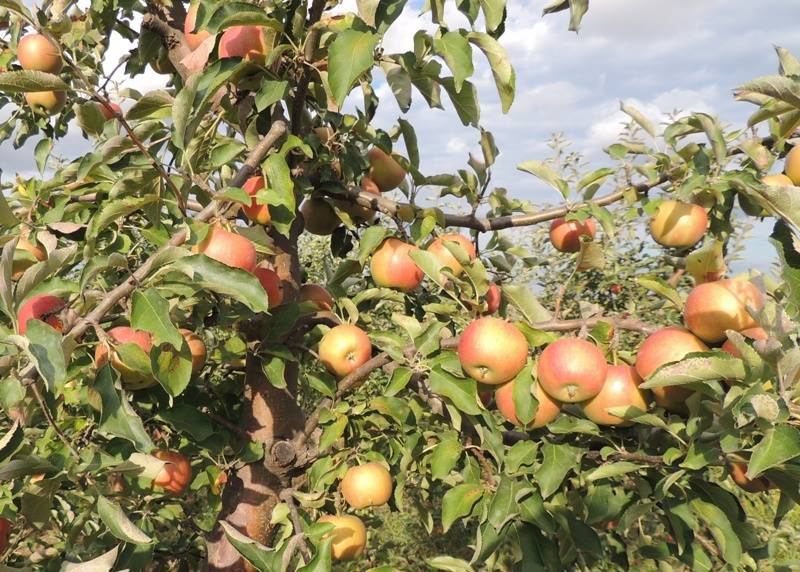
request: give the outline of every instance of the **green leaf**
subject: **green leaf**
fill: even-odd
[[[408,252],[408,254],[425,275],[433,281],[439,286],[443,288],[448,278],[441,272],[444,267],[438,258],[428,251],[420,249],[416,249]]]
[[[157,201],[158,197],[155,195],[150,195],[139,198],[135,197],[127,197],[103,202],[102,206],[90,221],[86,232],[87,240],[96,238],[101,231],[120,218],[127,217],[131,214]]]
[[[124,395],[117,392],[114,387],[111,368],[108,364],[99,369],[93,387],[100,395],[101,400],[100,431],[131,441],[136,447],[138,451],[146,453],[152,450],[154,446],[139,417],[133,410]]]
[[[437,556],[426,560],[426,564],[434,570],[446,572],[474,572],[474,570],[467,561],[457,558],[449,556]]]
[[[186,432],[197,441],[203,441],[215,433],[215,427],[208,416],[198,411],[196,407],[190,405],[177,403],[171,409],[163,409],[159,411],[158,417],[170,425],[176,430]]]
[[[769,430],[762,439],[753,449],[748,468],[747,477],[751,479],[756,478],[769,469],[780,465],[800,455],[800,429],[787,425],[778,425]]]
[[[286,388],[287,386],[285,372],[285,360],[277,356],[270,356],[264,358],[262,362],[262,369],[267,379],[271,385],[277,388]]]
[[[358,259],[361,265],[364,265],[375,250],[383,241],[389,229],[381,225],[376,225],[368,228],[363,232],[360,238],[359,243]]]
[[[666,281],[659,277],[655,276],[642,276],[635,279],[637,283],[648,290],[657,294],[668,301],[677,309],[682,311],[684,304],[682,297],[675,288],[669,285]]]
[[[493,38],[488,34],[477,32],[470,32],[467,36],[470,42],[476,45],[485,55],[490,65],[501,102],[503,113],[507,113],[513,102],[515,95],[516,76],[505,49]]]
[[[532,371],[533,365],[526,365],[520,372],[513,381],[514,384],[512,397],[516,416],[519,421],[524,426],[533,421],[536,415],[538,404],[531,391],[533,382]]]
[[[361,75],[372,67],[374,63],[374,52],[380,37],[369,32],[361,32],[351,29],[338,34],[329,48],[328,81],[334,100],[339,108],[341,108],[347,95],[355,82]]]
[[[480,0],[481,9],[483,11],[487,32],[495,32],[504,21],[506,6],[506,0]]]
[[[428,382],[431,391],[441,396],[446,397],[462,412],[472,415],[477,415],[481,413],[481,409],[478,403],[477,388],[477,384],[474,379],[468,378],[464,379],[458,378],[447,372],[438,365],[431,369]]]
[[[588,481],[593,482],[602,479],[614,477],[626,474],[643,468],[643,466],[631,462],[621,461],[603,465],[591,472],[586,478]]]
[[[298,572],[331,572],[332,558],[331,548],[335,537],[331,535],[324,538],[321,544],[320,544],[314,557],[309,563],[298,570]]]
[[[411,103],[411,88],[412,84],[410,75],[403,67],[395,63],[383,60],[379,63],[386,76],[386,80],[396,100],[401,111],[405,113],[410,109]]]
[[[646,117],[637,109],[631,105],[621,102],[620,103],[620,109],[629,116],[652,137],[656,137],[656,132],[655,127],[650,120]]]
[[[61,344],[62,340],[62,335],[47,323],[41,320],[29,320],[25,336],[29,341],[26,351],[31,358],[38,372],[47,383],[48,390],[52,391],[66,380],[65,358]]]
[[[9,458],[19,447],[22,443],[24,438],[24,432],[19,422],[20,421],[14,421],[14,423],[5,435],[0,440],[0,462],[3,462]]]
[[[131,327],[137,330],[142,330],[152,334],[154,344],[168,343],[179,349],[184,341],[181,334],[171,321],[169,304],[155,289],[151,288],[144,291],[135,291],[132,297],[130,319]]]
[[[98,557],[88,561],[82,562],[77,562],[63,561],[58,572],[112,572],[118,556],[119,545]]]
[[[172,137],[172,142],[178,149],[183,150],[187,142],[187,131],[192,113],[199,111],[195,103],[198,84],[203,74],[193,74],[188,79],[185,85],[178,93],[172,105],[172,118],[173,122]]]
[[[484,494],[484,489],[479,485],[472,483],[465,483],[456,486],[447,491],[442,498],[442,523],[443,531],[447,532],[454,522],[458,519],[467,516],[472,510],[475,505]]]
[[[0,482],[8,481],[23,476],[32,475],[42,473],[50,473],[56,471],[56,467],[44,458],[32,455],[18,455],[0,468]]]
[[[73,244],[69,246],[52,251],[45,260],[36,263],[27,269],[17,283],[17,287],[15,293],[18,300],[23,300],[37,286],[46,279],[50,278],[62,270],[67,264],[71,263],[77,252],[78,244]]]
[[[506,477],[501,477],[500,482],[493,496],[489,506],[487,519],[498,532],[508,520],[519,514],[519,510],[516,497],[515,482],[512,478]]]
[[[532,160],[521,163],[517,165],[517,169],[531,174],[550,185],[561,193],[563,197],[567,197],[569,190],[567,182],[563,179],[559,177],[557,173],[545,162]]]
[[[106,121],[100,109],[100,105],[93,101],[89,101],[77,104],[73,107],[79,127],[88,134],[93,135],[100,135],[103,131]]]
[[[256,109],[260,112],[268,108],[280,100],[285,96],[288,86],[288,81],[282,80],[271,80],[265,77],[262,81],[260,88],[256,95],[255,100]]]
[[[457,90],[452,77],[441,78],[441,83],[448,94],[463,125],[467,126],[471,125],[478,128],[480,120],[480,109],[477,90],[471,82],[465,81],[461,90]]]
[[[474,72],[472,57],[472,49],[467,39],[460,32],[454,31],[449,31],[438,38],[434,38],[433,43],[434,51],[443,58],[453,75],[455,92],[460,92],[465,79],[469,78]]]
[[[70,87],[57,75],[46,73],[41,71],[25,70],[19,71],[10,71],[0,73],[0,92],[13,93],[48,91],[67,91]]]
[[[174,99],[167,91],[161,90],[155,90],[144,95],[126,112],[126,119],[130,121],[137,121],[145,119],[165,119],[171,116]]]
[[[15,238],[3,245],[2,254],[0,257],[0,301],[2,301],[2,310],[13,324],[16,325],[17,317],[14,308],[14,301],[12,275],[13,259],[15,250],[19,240]],[[4,195],[0,191],[0,196]]]
[[[219,523],[232,546],[249,562],[261,572],[272,572],[275,570],[280,570],[281,562],[281,554],[244,535],[227,522],[221,519]]]
[[[529,288],[523,285],[508,284],[504,284],[502,289],[504,298],[517,308],[531,325],[535,325],[536,323],[549,321],[552,317],[548,310],[542,306]]]
[[[746,374],[743,362],[723,352],[696,352],[689,354],[680,361],[662,366],[648,378],[640,387],[646,389],[669,386],[675,386],[708,381],[725,380],[744,380]]]
[[[250,273],[240,269],[230,267],[214,260],[202,254],[198,254],[177,259],[173,265],[174,269],[183,273],[195,282],[196,287],[210,290],[230,297],[241,302],[256,312],[268,312],[268,301],[263,288],[257,278]]]
[[[446,438],[436,445],[431,456],[431,477],[434,479],[443,479],[448,476],[460,459],[463,449],[462,444],[454,438]]]
[[[284,236],[288,237],[292,223],[295,217],[296,209],[296,203],[294,183],[285,157],[280,154],[271,154],[262,165],[266,178],[269,182],[269,188],[267,194],[267,201],[271,218],[271,225]]]
[[[739,566],[742,556],[742,548],[741,543],[733,528],[729,519],[723,510],[713,504],[694,498],[690,503],[693,512],[708,526],[725,562],[735,568]]]
[[[115,537],[126,542],[137,544],[148,544],[154,541],[132,522],[123,511],[120,506],[107,499],[100,494],[97,499],[97,512],[99,517]]]
[[[339,415],[334,422],[324,427],[319,443],[319,450],[324,451],[343,435],[347,426],[348,418],[344,415]]]
[[[169,343],[154,344],[150,353],[150,365],[153,375],[169,395],[173,397],[180,395],[186,388],[191,380],[192,370],[192,358],[191,351],[185,339],[181,336],[179,345],[174,346]]]
[[[248,25],[273,28],[277,30],[282,28],[281,24],[274,19],[269,17],[262,7],[244,2],[229,2],[216,4],[216,9],[211,16],[204,28],[213,34],[231,27],[241,25]],[[201,25],[200,21],[197,25]]]
[[[782,221],[777,221],[770,238],[770,240],[778,253],[781,264],[781,273],[788,296],[787,301],[795,315],[800,311],[800,251],[797,246],[796,238],[792,234],[787,224]]]
[[[583,450],[569,445],[544,442],[541,446],[543,457],[542,463],[534,474],[535,479],[539,485],[542,496],[545,500],[556,492],[569,472],[577,468]]]

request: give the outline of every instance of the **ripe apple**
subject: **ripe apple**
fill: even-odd
[[[283,288],[281,279],[275,271],[268,268],[258,267],[252,272],[258,279],[268,296],[268,303],[270,309],[279,305],[283,302]]]
[[[784,171],[786,175],[792,182],[793,186],[800,186],[800,147],[794,146],[787,154],[785,160],[785,166]]]
[[[258,204],[255,196],[257,192],[265,187],[265,182],[264,177],[259,175],[249,178],[244,184],[242,188],[253,198],[250,206],[243,206],[242,210],[247,217],[254,222],[263,225],[269,224],[271,220],[271,215],[267,204]]]
[[[239,57],[250,60],[258,60],[263,61],[268,52],[268,49],[262,28],[258,26],[246,25],[229,27],[223,33],[220,39],[218,50],[219,58],[222,59],[234,57]]]
[[[655,214],[650,220],[650,232],[655,241],[664,246],[671,247],[686,248],[694,245],[702,238],[708,227],[708,217],[706,211],[701,206],[674,200],[666,200],[659,205]]]
[[[415,251],[417,247],[395,238],[387,238],[374,252],[370,262],[370,270],[374,282],[379,286],[399,289],[405,291],[409,291],[418,287],[424,278],[424,274],[409,255],[409,253]]]
[[[511,380],[522,370],[527,361],[529,348],[527,340],[520,330],[507,321],[488,316],[479,318],[470,323],[461,335],[458,346],[458,355],[463,370],[471,377],[479,382],[490,385],[499,385]]]
[[[580,251],[581,243],[581,236],[587,236],[593,239],[596,234],[596,221],[592,218],[588,218],[582,223],[577,220],[566,221],[564,218],[558,218],[551,223],[550,232],[550,241],[556,249],[562,252],[568,252],[572,253]]]
[[[369,177],[384,193],[396,188],[405,180],[406,173],[402,166],[391,156],[378,147],[373,147],[368,151],[367,156],[370,163]]]
[[[175,451],[161,450],[157,450],[152,455],[166,463],[153,481],[153,485],[161,488],[176,496],[181,494],[191,482],[192,478],[192,469],[188,459],[183,455]]]
[[[587,418],[599,425],[631,426],[633,422],[610,414],[605,409],[615,407],[632,406],[642,411],[647,411],[647,401],[645,392],[638,387],[642,380],[634,367],[627,365],[609,365],[604,385],[598,394],[588,401],[581,404],[582,409]]]
[[[369,360],[372,352],[372,344],[366,333],[360,328],[351,324],[341,324],[328,331],[324,336],[319,345],[319,357],[321,361],[330,372],[340,377],[346,376]]]
[[[333,537],[332,550],[331,549],[333,559],[339,561],[354,560],[362,555],[366,546],[366,529],[361,519],[352,515],[325,515],[320,518],[318,522],[326,522],[335,526],[334,530],[330,533]]]
[[[333,297],[331,295],[326,289],[319,285],[315,284],[305,284],[300,287],[298,295],[298,302],[313,302],[320,311],[328,311],[332,310],[334,303]]]
[[[59,48],[45,36],[37,33],[26,34],[19,42],[17,49],[17,57],[22,68],[26,70],[33,70],[56,74],[60,72],[63,66],[63,62]]]
[[[122,115],[122,110],[119,104],[112,102],[107,103],[109,104],[99,104],[99,108],[103,116],[106,121],[114,119],[121,115]]]
[[[192,251],[204,254],[217,261],[232,267],[252,272],[256,265],[256,252],[253,243],[248,239],[238,234],[226,230],[218,225],[213,225],[208,231],[204,239],[193,247]]]
[[[794,186],[793,180],[784,174],[772,174],[762,177],[761,182],[766,185],[773,186]]]
[[[331,234],[337,228],[342,224],[333,208],[326,200],[320,197],[309,197],[303,201],[299,209],[303,217],[305,230],[313,234],[322,236]]]
[[[746,476],[747,466],[745,463],[728,462],[727,467],[730,476],[737,485],[744,490],[751,493],[762,492],[766,491],[775,487],[771,481],[763,476],[751,479]]]
[[[11,525],[9,520],[4,517],[0,517],[0,554],[4,553],[8,548],[10,532]]]
[[[641,345],[638,351],[636,361],[636,371],[642,379],[646,379],[662,366],[674,362],[679,361],[689,353],[710,351],[707,345],[691,332],[679,326],[671,326],[660,329],[649,336]],[[686,410],[685,401],[693,393],[689,389],[679,386],[666,386],[651,389],[655,402],[660,406],[671,412],[681,413]]]
[[[456,243],[466,252],[470,260],[474,260],[477,256],[474,244],[465,236],[459,233],[449,233],[441,236],[432,241],[426,250],[437,258],[442,265],[451,269],[456,276],[460,275],[464,272],[464,268],[446,246],[447,242]]]
[[[26,270],[38,261],[44,261],[47,257],[45,250],[22,236],[18,241],[15,252],[15,258],[12,264],[12,280],[19,280]],[[27,256],[22,253],[26,253],[31,256]],[[17,253],[23,254],[21,257]]]
[[[501,289],[496,283],[491,282],[485,296],[487,307],[486,313],[493,314],[499,309],[501,301]]]
[[[192,361],[192,371],[194,374],[198,373],[202,369],[206,362],[207,352],[205,344],[202,339],[189,329],[179,329],[179,331],[186,341],[190,349]]]
[[[130,390],[143,389],[155,385],[156,381],[151,375],[143,375],[124,364],[115,352],[112,352],[111,363],[112,367],[119,372],[124,386]],[[140,347],[148,356],[152,347],[152,339],[149,333],[133,329],[126,326],[118,326],[108,331],[107,335],[114,344],[132,343]],[[108,362],[109,347],[107,343],[101,342],[96,346],[95,355],[95,365],[98,369]]]
[[[391,498],[393,485],[390,473],[382,464],[371,462],[358,466],[349,468],[341,481],[341,491],[344,498],[353,509],[362,509],[367,507],[384,505]]]
[[[548,345],[540,356],[537,367],[538,379],[544,391],[557,400],[570,403],[580,402],[592,398],[600,392],[606,379],[608,366],[602,351],[595,345],[585,340],[577,338],[562,338]]]
[[[726,330],[730,329],[740,331],[758,326],[756,321],[747,310],[748,305],[758,311],[764,306],[764,297],[761,291],[748,280],[724,279],[698,285],[693,288],[686,300],[684,310],[684,319],[689,330],[706,342],[717,343],[726,339]]]
[[[200,30],[195,33],[194,32],[199,5],[195,4],[190,7],[187,12],[184,23],[184,36],[187,44],[192,51],[196,50],[203,42],[207,38],[212,34],[204,30]]]
[[[27,324],[29,320],[34,319],[40,320],[44,317],[46,322],[60,333],[63,329],[63,325],[58,315],[65,306],[65,301],[55,296],[43,294],[33,296],[24,302],[20,307],[18,313],[18,325],[20,334],[24,335],[27,329]]]
[[[547,393],[543,391],[538,383],[534,382],[532,388],[533,394],[538,403],[538,407],[536,411],[535,418],[524,428],[529,429],[537,429],[543,427],[555,419],[559,414],[561,410],[561,403],[550,397]],[[495,392],[495,402],[498,410],[506,420],[517,426],[523,426],[517,417],[513,397],[513,393],[516,380],[512,380],[507,383],[499,387]]]
[[[65,107],[66,101],[66,93],[63,91],[41,91],[37,92],[26,92],[25,97],[26,101],[34,113],[41,115],[54,115],[58,113]]]

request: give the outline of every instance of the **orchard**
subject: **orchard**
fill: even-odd
[[[415,571],[708,570],[790,569],[800,537],[777,537],[800,501],[800,245],[800,60],[778,47],[778,71],[737,87],[734,97],[755,107],[747,124],[729,127],[711,114],[686,112],[659,126],[625,103],[632,134],[607,147],[606,166],[573,172],[541,156],[519,164],[521,186],[542,183],[559,193],[562,203],[545,209],[491,184],[499,149],[488,125],[482,125],[476,68],[487,65],[503,113],[515,103],[515,69],[503,44],[509,12],[531,8],[503,0],[432,0],[421,5],[413,52],[392,53],[382,41],[406,5],[406,0],[359,0],[351,13],[334,1],[98,0],[90,2],[1,0],[0,10],[0,139],[18,148],[33,141],[38,175],[1,178],[0,332],[0,557],[3,570]],[[447,173],[423,173],[416,127],[402,114],[388,132],[375,126],[379,83],[405,114],[413,101],[452,107],[481,150]],[[769,221],[773,234],[759,247],[776,259],[775,275],[729,268],[746,221]],[[132,78],[161,73],[167,87],[150,91],[112,89],[114,73]],[[568,11],[571,31],[579,29],[589,0],[555,0],[543,14]],[[77,129],[92,150],[52,161],[53,146]],[[104,67],[112,32],[132,46],[120,61]],[[445,10],[463,14],[461,29],[444,20]]]

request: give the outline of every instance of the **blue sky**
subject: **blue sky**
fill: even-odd
[[[620,99],[635,106],[658,123],[664,114],[676,109],[711,112],[730,125],[742,125],[754,107],[733,101],[732,90],[750,78],[775,73],[777,66],[773,45],[784,46],[800,55],[800,4],[795,0],[592,0],[579,34],[567,31],[567,13],[542,18],[541,11],[547,0],[508,0],[507,34],[502,38],[517,73],[517,98],[509,114],[502,115],[488,66],[480,64],[472,81],[478,86],[482,107],[481,123],[495,135],[501,154],[494,170],[494,184],[508,188],[514,195],[539,204],[557,202],[559,197],[550,189],[514,167],[524,160],[545,158],[550,152],[545,143],[552,132],[562,132],[595,168],[608,163],[601,149],[615,139],[625,117],[619,110]],[[468,151],[478,151],[476,131],[462,126],[452,109],[430,111],[419,96],[406,117],[416,126],[424,173],[452,172],[465,166]],[[419,16],[419,3],[410,3],[383,42],[387,53],[404,51],[412,46],[413,32],[421,25],[432,29],[429,14]],[[33,172],[32,145],[16,152],[7,144],[0,147],[0,164],[6,180],[13,172]],[[381,80],[375,84],[382,103],[376,119],[379,125],[388,129],[401,113]],[[765,228],[762,224],[748,252],[746,265],[767,266]],[[68,159],[80,154],[87,146],[77,131],[56,148]],[[154,74],[130,80],[129,85],[141,91],[158,87],[164,79]],[[126,47],[117,37],[109,50],[108,67],[112,68]],[[467,25],[455,10],[447,9],[446,18],[452,27]],[[339,10],[354,9],[355,0],[346,0]],[[352,101],[361,100],[356,91]]]

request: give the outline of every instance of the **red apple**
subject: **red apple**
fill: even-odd
[[[800,186],[800,147],[794,146],[787,154],[785,160],[785,167],[784,171],[786,175],[790,180],[794,186]]]
[[[538,383],[534,382],[532,388],[533,394],[539,404],[534,419],[524,428],[531,429],[537,429],[543,427],[555,419],[560,414],[562,404],[550,397],[547,393],[543,391]],[[517,426],[522,425],[517,417],[513,397],[514,387],[517,380],[513,380],[497,388],[495,392],[495,402],[498,410],[506,420]]]
[[[184,22],[184,36],[187,44],[192,51],[196,50],[203,42],[207,38],[212,34],[204,30],[199,30],[195,33],[194,33],[199,5],[195,4],[188,9]]]
[[[192,363],[192,372],[196,374],[202,369],[206,362],[207,352],[205,344],[202,339],[189,329],[179,329],[179,331],[187,342],[191,353]]]
[[[42,294],[33,296],[24,302],[20,307],[18,313],[18,322],[19,332],[22,336],[26,333],[28,321],[32,319],[41,320],[43,317],[47,323],[59,332],[63,330],[63,325],[59,317],[59,313],[63,310],[66,304],[62,299],[51,295]]]
[[[119,104],[112,102],[107,103],[109,104],[99,104],[99,108],[103,116],[106,121],[114,119],[122,115],[122,110]]]
[[[41,71],[53,74],[59,73],[63,66],[63,60],[58,46],[43,35],[36,33],[31,33],[20,39],[17,48],[17,57],[22,68],[26,70],[30,70]]]
[[[756,327],[757,323],[747,310],[748,306],[760,311],[764,304],[764,296],[754,284],[746,280],[724,279],[698,285],[693,288],[686,300],[684,311],[684,316],[687,328],[700,338],[709,343],[717,343],[726,339],[726,330],[740,331]]]
[[[192,251],[204,254],[217,261],[232,267],[252,272],[256,265],[256,252],[253,243],[248,239],[242,236],[226,230],[218,225],[213,225],[208,231],[204,239],[193,247]]]
[[[550,241],[556,249],[562,252],[576,252],[580,251],[582,236],[587,236],[593,239],[596,234],[596,223],[593,218],[588,218],[582,223],[576,220],[567,221],[563,218],[558,218],[551,223],[550,232]]]
[[[262,225],[268,225],[271,221],[271,215],[267,204],[258,204],[255,196],[257,192],[265,187],[265,181],[263,176],[255,176],[248,179],[242,187],[249,195],[253,197],[251,204],[248,206],[243,206],[242,209],[245,215],[252,221]]]
[[[405,180],[406,173],[402,166],[391,156],[378,147],[374,147],[368,151],[367,157],[370,163],[369,178],[384,192],[397,188]]]
[[[153,481],[153,485],[163,489],[176,496],[181,494],[185,490],[192,480],[192,469],[188,459],[183,455],[177,452],[164,450],[157,450],[152,454],[157,458],[165,462],[164,466]]]
[[[424,274],[409,255],[409,253],[415,251],[417,247],[395,238],[388,238],[374,251],[370,264],[370,269],[373,280],[379,286],[409,291],[418,287],[424,278]]]
[[[545,392],[559,401],[572,403],[584,401],[593,397],[599,393],[605,381],[608,367],[602,351],[595,345],[585,340],[577,338],[562,338],[548,345],[542,353],[538,362],[538,380]]]
[[[260,282],[265,291],[267,292],[269,309],[280,305],[283,301],[283,288],[281,279],[275,271],[268,268],[258,267],[253,272]]]
[[[120,373],[120,377],[126,389],[134,390],[147,388],[156,384],[155,378],[151,375],[144,375],[130,368],[121,361],[116,352],[112,352],[111,361],[111,366]],[[110,329],[107,333],[110,341],[117,345],[128,343],[137,344],[148,356],[152,347],[152,339],[149,333],[133,329],[126,326],[121,326]],[[99,369],[108,362],[109,349],[107,343],[101,342],[95,348],[95,367]]]
[[[581,405],[583,412],[587,418],[599,425],[631,426],[633,422],[613,415],[607,412],[606,408],[632,406],[642,411],[647,411],[647,401],[645,392],[638,387],[642,381],[634,367],[627,365],[609,365],[605,382],[599,393],[594,397]]]
[[[10,521],[4,517],[0,517],[0,554],[4,553],[8,549],[10,532],[11,526]]]
[[[326,515],[319,518],[319,522],[334,524],[334,530],[330,533],[333,538],[331,552],[333,560],[342,561],[353,560],[361,556],[364,552],[366,544],[366,528],[360,518],[352,515],[342,515],[338,516],[330,515]]]
[[[351,324],[341,324],[328,331],[320,342],[318,355],[321,361],[330,372],[340,377],[348,375],[370,359],[372,351],[372,344],[366,333],[360,328]]]
[[[763,492],[776,487],[770,480],[763,476],[753,479],[746,477],[747,467],[746,463],[737,463],[729,462],[727,466],[729,474],[734,482],[741,488],[749,493]]]
[[[474,260],[477,256],[474,244],[464,235],[457,233],[449,233],[441,236],[432,241],[426,250],[437,258],[442,265],[451,269],[454,275],[459,276],[464,272],[464,268],[446,246],[447,242],[458,244],[465,252],[468,256],[470,260]]]
[[[298,302],[313,302],[320,311],[328,311],[332,310],[334,303],[333,297],[331,295],[326,289],[319,285],[315,284],[305,284],[300,287],[298,295]]]
[[[496,283],[491,282],[485,296],[487,307],[486,313],[493,314],[498,311],[501,303],[501,289]]]
[[[490,385],[498,385],[511,380],[522,370],[527,361],[529,348],[527,340],[520,330],[508,322],[494,317],[483,317],[475,320],[465,329],[460,338],[458,346],[458,353],[462,369],[472,378],[482,383]]]
[[[246,25],[230,27],[224,31],[219,43],[218,53],[220,59],[235,57],[239,57],[250,60],[258,60],[263,61],[268,51],[263,29],[258,26]]]

